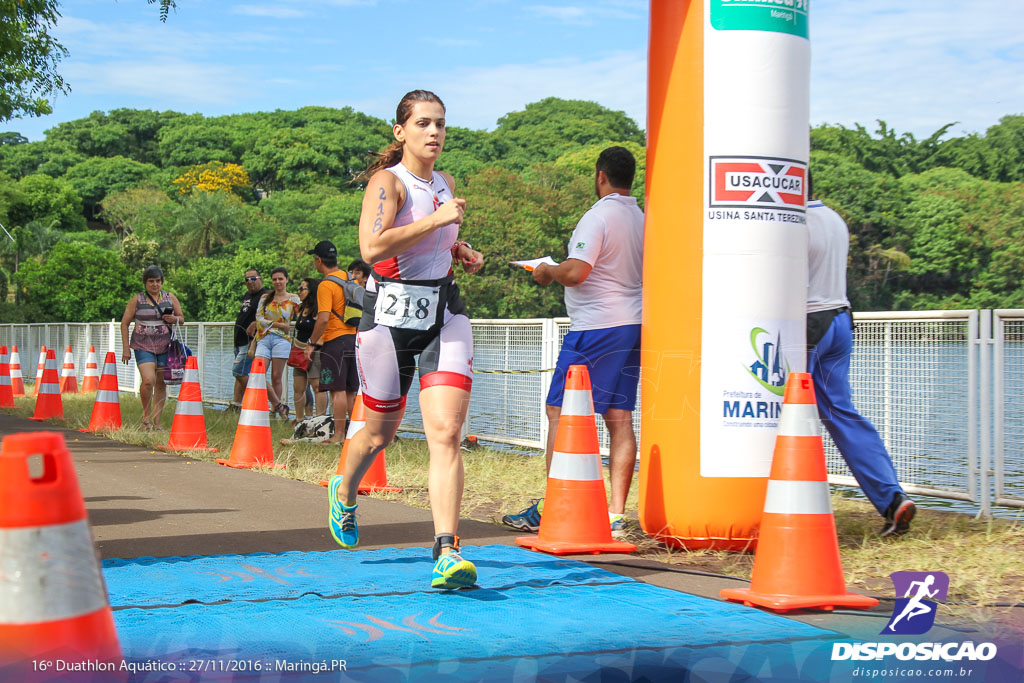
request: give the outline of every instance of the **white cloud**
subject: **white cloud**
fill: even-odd
[[[532,5],[524,7],[526,11],[543,19],[554,19],[565,23],[589,25],[598,20],[617,19],[644,19],[646,15],[646,9],[631,2],[615,1],[583,6],[559,5]]]
[[[158,102],[158,108],[183,108],[190,106],[215,104],[220,105],[229,104],[258,86],[241,68],[180,61],[165,60],[149,63],[111,61],[98,64],[75,63],[66,66],[65,75],[73,85],[74,92],[83,95],[108,95],[113,103],[123,98],[127,92],[136,97],[152,98]]]
[[[65,16],[59,20],[56,36],[70,51],[72,60],[79,61],[97,57],[118,57],[129,59],[152,55],[172,55],[177,58],[194,58],[230,50],[234,51],[257,50],[263,51],[281,46],[281,37],[257,31],[198,32],[186,30],[156,21],[118,24],[113,32],[110,26],[74,17]]]
[[[458,69],[439,79],[435,76],[430,85],[447,103],[449,123],[464,127],[493,129],[498,118],[512,111],[522,110],[526,104],[552,96],[561,98],[595,101],[610,109],[624,111],[642,128],[646,127],[646,56],[644,52],[626,52],[591,61],[573,60],[553,60],[530,64],[510,64],[493,67],[466,67]]]
[[[812,53],[811,123],[861,124],[873,131],[879,118],[899,132],[908,131],[925,138],[947,122],[960,121],[949,133],[982,132],[1005,114],[1024,113],[1024,54],[1018,30],[1024,16],[1021,7],[983,0],[955,5],[908,0],[899,4],[900,10],[866,11],[864,5],[819,1],[811,17]]]
[[[231,8],[232,13],[250,16],[276,18],[280,19],[297,18],[308,16],[307,12],[298,9],[285,7],[278,5],[236,5]]]

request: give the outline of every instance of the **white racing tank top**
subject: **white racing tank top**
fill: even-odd
[[[458,224],[453,223],[440,228],[397,256],[374,264],[373,270],[382,276],[407,280],[435,280],[445,277],[451,270],[452,259],[451,250],[458,236]],[[407,199],[394,218],[393,227],[408,225],[433,213],[442,204],[453,199],[453,195],[444,177],[434,170],[429,181],[416,176],[400,163],[386,169],[397,177],[405,187]],[[374,291],[377,285],[371,281],[367,283],[367,290]]]

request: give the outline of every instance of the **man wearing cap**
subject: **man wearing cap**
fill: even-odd
[[[307,253],[314,256],[314,267],[324,277],[317,290],[317,302],[318,312],[315,325],[306,349],[307,358],[311,358],[314,347],[321,350],[321,370],[319,390],[331,392],[335,429],[334,434],[327,443],[339,443],[344,440],[347,409],[352,403],[359,386],[355,365],[355,327],[345,323],[346,296],[342,282],[350,280],[348,274],[338,268],[336,247],[332,242],[323,240]]]
[[[247,290],[241,301],[241,307],[234,328],[234,349],[235,355],[232,370],[235,381],[233,396],[232,409],[240,410],[245,391],[252,362],[252,358],[248,357],[248,348],[255,332],[258,303],[261,297],[269,291],[263,287],[261,276],[256,269],[247,269],[244,274],[244,283]]]

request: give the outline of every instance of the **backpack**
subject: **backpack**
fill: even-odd
[[[363,302],[365,294],[365,288],[358,285],[353,281],[349,280],[345,280],[333,275],[328,275],[323,279],[338,285],[342,288],[346,304],[343,316],[332,310],[331,313],[348,326],[354,326],[358,323],[363,311]]]
[[[329,415],[322,415],[308,417],[298,422],[295,426],[292,438],[293,441],[302,441],[314,443],[320,443],[328,440],[334,434],[334,423],[333,418]]]

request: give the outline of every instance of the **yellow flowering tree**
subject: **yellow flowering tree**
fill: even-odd
[[[178,187],[181,194],[191,195],[197,192],[205,192],[209,193],[222,192],[232,193],[246,189],[252,185],[248,174],[243,167],[237,164],[212,161],[208,163],[192,166],[172,182]]]

